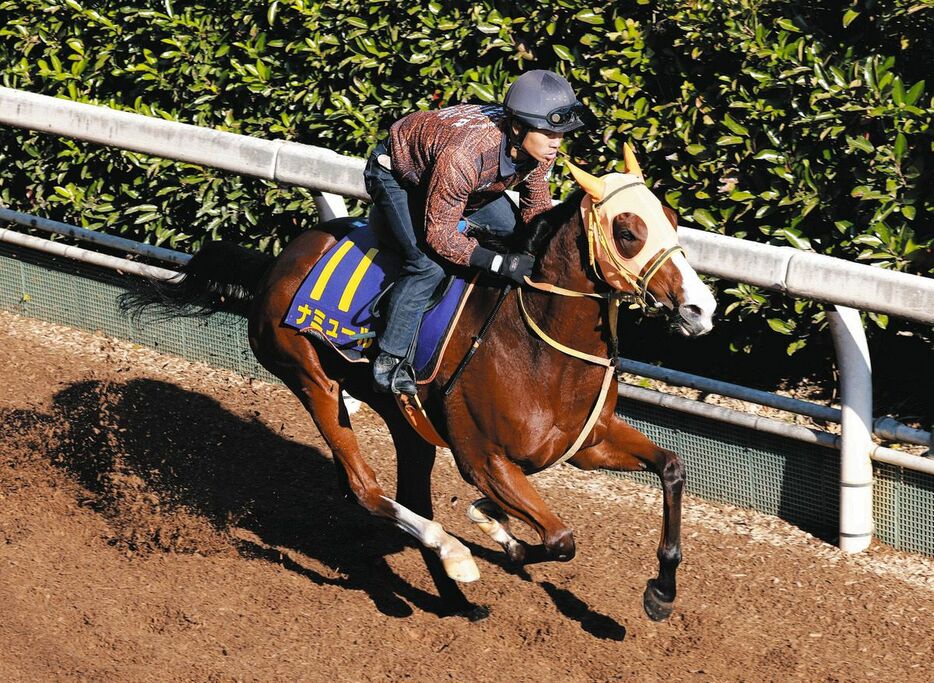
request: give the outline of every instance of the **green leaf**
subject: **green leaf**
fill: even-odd
[[[772,149],[764,149],[755,154],[753,158],[757,160],[762,159],[774,163],[783,163],[785,159],[784,155]]]
[[[807,238],[787,228],[783,228],[779,232],[790,244],[796,248],[804,250],[812,250],[811,244]]]
[[[468,88],[484,102],[493,102],[498,101],[497,95],[492,88],[488,85],[472,82],[468,84]]]
[[[795,330],[795,324],[792,320],[787,321],[775,318],[771,318],[766,320],[767,323],[770,328],[775,331],[785,335],[789,335]]]
[[[791,357],[794,353],[803,348],[807,345],[807,339],[799,339],[789,344],[786,348],[786,354]]]
[[[920,97],[924,90],[926,81],[922,80],[913,85],[904,98],[907,105],[914,105]]]
[[[705,146],[700,144],[694,144],[687,146],[686,151],[690,154],[696,156],[700,154],[706,150]]]
[[[844,27],[848,27],[854,20],[860,16],[860,12],[853,9],[848,9],[844,14],[842,23]]]
[[[858,149],[865,152],[871,152],[875,149],[870,141],[861,137],[853,137],[847,136],[846,140],[851,151],[854,149]]]
[[[602,16],[591,9],[580,10],[574,17],[574,18],[580,21],[593,25],[600,25],[604,24],[604,20]]]
[[[892,84],[892,97],[894,102],[898,105],[902,106],[906,104],[906,93],[902,82],[899,77],[895,77]]]
[[[711,213],[705,209],[695,209],[692,214],[693,219],[702,226],[708,229],[713,229],[717,227],[718,223]]]
[[[872,320],[882,329],[887,329],[889,321],[889,317],[885,314],[869,312],[868,317]]]
[[[563,60],[568,61],[574,61],[573,55],[569,49],[566,46],[558,44],[552,45],[553,50],[558,57]]]
[[[737,122],[728,114],[724,114],[722,119],[725,126],[734,133],[739,136],[748,136],[748,129]]]
[[[896,137],[894,148],[894,152],[895,158],[900,160],[904,155],[907,148],[907,140],[903,133],[899,132]]]

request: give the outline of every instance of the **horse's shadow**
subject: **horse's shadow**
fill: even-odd
[[[248,420],[226,410],[213,398],[152,379],[135,379],[121,384],[87,380],[69,385],[54,396],[51,414],[17,412],[30,425],[40,425],[49,436],[46,454],[52,464],[65,470],[96,498],[90,505],[111,516],[123,513],[111,503],[127,493],[116,490],[114,482],[140,482],[142,493],[154,493],[162,511],[182,510],[208,522],[223,537],[233,526],[238,531],[227,538],[241,555],[272,561],[319,585],[332,585],[365,592],[384,615],[402,617],[412,614],[410,604],[426,612],[441,615],[447,613],[442,599],[409,584],[389,567],[386,558],[413,543],[387,521],[375,518],[344,498],[337,485],[333,461],[316,448],[287,439],[256,419]],[[592,611],[576,595],[542,584],[561,612],[598,638],[622,639],[625,628]],[[510,566],[503,553],[468,542],[471,552],[529,581],[525,570]],[[196,538],[187,551],[200,551]]]
[[[556,586],[549,581],[536,581],[529,573],[525,565],[515,565],[509,562],[504,552],[496,551],[472,542],[464,542],[472,554],[497,566],[505,572],[513,574],[524,582],[538,586],[549,596],[556,607],[564,616],[579,623],[582,630],[599,639],[605,640],[624,641],[627,632],[626,627],[611,617],[594,610],[571,591]]]
[[[224,409],[215,399],[162,382],[137,378],[121,385],[88,380],[70,385],[54,396],[52,415],[32,415],[30,422],[46,423],[49,461],[73,475],[95,498],[90,506],[114,514],[113,500],[128,495],[115,489],[115,482],[135,481],[144,494],[154,493],[164,514],[176,509],[209,522],[223,537],[234,526],[237,531],[226,539],[244,556],[269,559],[319,585],[333,585],[366,592],[380,611],[392,617],[411,614],[409,603],[427,612],[442,613],[441,599],[411,585],[392,571],[384,558],[405,548],[408,541],[388,522],[373,517],[344,499],[338,489],[333,462],[315,448],[283,437],[257,420],[246,420]],[[197,538],[186,545],[188,551],[200,551]],[[317,569],[299,553],[325,566]]]

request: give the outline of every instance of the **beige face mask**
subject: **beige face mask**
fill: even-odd
[[[640,305],[645,307],[649,281],[667,260],[681,249],[678,243],[677,234],[664,212],[661,203],[647,187],[633,153],[627,144],[623,148],[628,173],[612,173],[599,178],[589,174],[570,163],[566,162],[575,179],[588,194],[580,206],[587,234],[590,263],[600,277],[615,289],[622,291],[633,290]],[[628,258],[619,253],[613,233],[613,219],[623,212],[638,215],[647,226],[647,237],[639,252]]]

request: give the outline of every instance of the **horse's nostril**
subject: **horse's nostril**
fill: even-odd
[[[693,320],[702,317],[703,313],[701,307],[693,304],[684,304],[679,307],[679,312],[683,318]]]

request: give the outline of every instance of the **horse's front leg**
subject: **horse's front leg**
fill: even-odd
[[[657,578],[649,580],[644,595],[644,608],[648,616],[656,621],[665,620],[671,613],[676,595],[676,570],[681,561],[681,515],[682,495],[685,477],[683,464],[676,453],[659,447],[637,430],[614,414],[608,429],[606,438],[600,443],[577,453],[569,462],[583,470],[604,469],[618,471],[652,470],[660,477],[663,491],[663,524],[661,538],[657,553],[659,570]]]
[[[482,463],[470,462],[468,467],[461,467],[467,478],[490,500],[485,503],[477,501],[468,513],[472,520],[503,545],[511,561],[527,564],[549,560],[568,561],[575,556],[575,544],[572,531],[549,508],[518,465],[502,455],[494,455],[484,459]],[[531,547],[515,539],[509,531],[507,522],[497,514],[497,509],[530,525],[542,539],[543,545]]]

